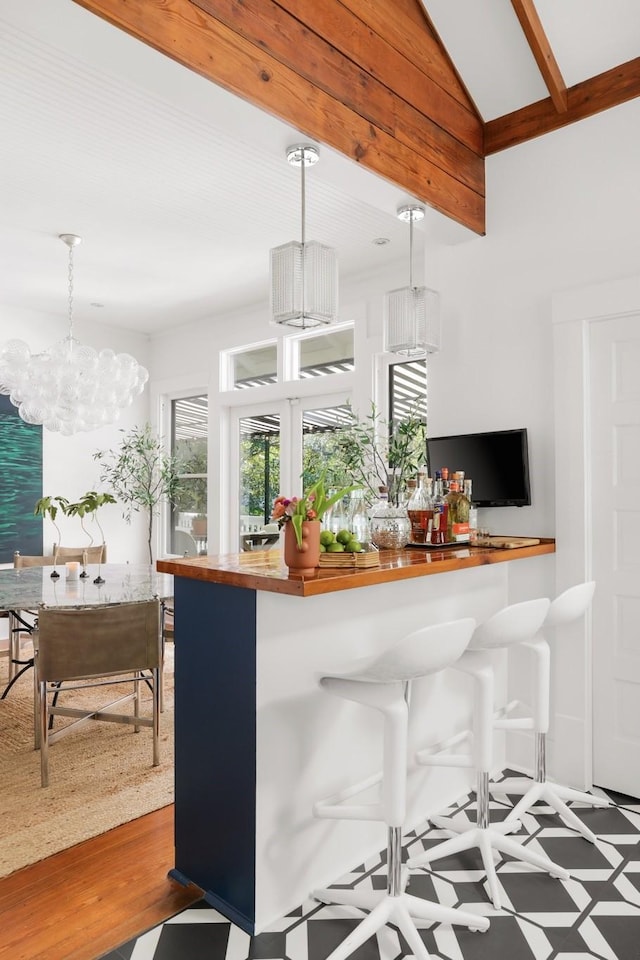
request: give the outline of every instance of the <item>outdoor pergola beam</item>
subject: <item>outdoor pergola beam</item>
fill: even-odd
[[[551,97],[555,108],[559,112],[565,112],[568,106],[566,85],[540,20],[533,0],[511,0],[514,9],[526,38]]]

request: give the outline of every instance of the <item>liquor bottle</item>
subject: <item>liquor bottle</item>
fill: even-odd
[[[430,535],[433,522],[433,505],[424,474],[419,472],[417,486],[413,491],[407,505],[407,509],[411,525],[411,542],[419,544],[430,542]]]
[[[472,479],[465,479],[464,484],[464,493],[469,501],[469,542],[473,544],[477,543],[478,519],[478,512],[477,508],[473,502],[472,495]]]
[[[434,545],[446,543],[448,506],[443,493],[443,480],[439,478],[435,480],[433,502],[433,516],[431,536],[431,543]]]
[[[469,542],[469,499],[458,488],[457,481],[451,480],[449,492],[446,497],[448,509],[446,543]]]

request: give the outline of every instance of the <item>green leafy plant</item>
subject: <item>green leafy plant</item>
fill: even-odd
[[[34,515],[49,519],[53,523],[58,535],[57,543],[59,547],[61,543],[61,533],[56,520],[59,511],[66,516],[69,508],[69,502],[66,498],[59,496],[48,496],[38,499],[34,507]]]
[[[405,492],[406,480],[415,474],[426,458],[426,422],[415,413],[394,423],[383,418],[372,402],[370,413],[363,419],[354,419],[353,423],[342,430],[339,437],[341,453],[354,480],[358,480],[366,492],[367,499],[372,502],[377,498],[379,486],[388,486],[389,502],[397,506]]]
[[[325,486],[325,478],[324,473],[317,482],[300,498],[295,497],[289,498],[280,495],[275,499],[272,514],[272,520],[276,521],[280,528],[287,522],[291,522],[294,529],[298,546],[302,545],[302,525],[305,520],[321,520],[326,511],[330,509],[335,503],[347,494],[359,488],[358,484],[346,487],[327,497]]]
[[[95,491],[89,491],[82,496],[78,502],[68,504],[66,511],[67,516],[79,516],[81,527],[89,539],[91,545],[93,542],[93,538],[83,523],[86,516],[94,517],[92,518],[97,525],[101,535],[103,544],[105,541],[104,532],[100,523],[97,517],[97,512],[99,508],[107,504],[117,504],[116,500],[110,493],[98,493]]]
[[[167,453],[162,440],[147,422],[142,428],[135,428],[128,432],[122,431],[123,437],[119,449],[94,452],[93,456],[101,465],[100,480],[110,486],[123,507],[123,518],[130,524],[133,513],[142,511],[147,513],[147,541],[150,563],[153,563],[153,524],[160,503],[166,501],[173,504],[179,478],[175,458]]]

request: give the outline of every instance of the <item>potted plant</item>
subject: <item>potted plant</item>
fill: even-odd
[[[426,460],[426,422],[414,412],[407,417],[396,422],[390,422],[383,418],[372,402],[370,412],[364,420],[356,419],[341,432],[339,443],[342,455],[354,480],[358,481],[365,490],[367,500],[372,504],[378,496],[380,487],[387,487],[390,504],[396,507],[401,506],[406,490],[406,482]]]
[[[192,520],[192,533],[194,537],[204,538],[207,534],[207,516],[204,514],[197,514]]]
[[[84,518],[88,516],[92,517],[99,529],[103,545],[105,542],[104,532],[97,517],[97,512],[99,508],[107,504],[113,504],[117,503],[116,499],[109,493],[98,493],[95,491],[88,491],[75,503],[68,504],[65,512],[69,516],[79,516],[81,527],[89,539],[89,545],[93,544],[93,538],[87,529],[84,524]]]
[[[148,422],[141,428],[134,428],[127,433],[122,429],[123,437],[119,448],[94,452],[93,456],[101,465],[101,480],[110,486],[123,507],[123,518],[130,524],[133,513],[141,511],[147,513],[147,543],[150,563],[153,563],[153,523],[160,503],[166,501],[173,502],[178,483],[177,461],[166,450],[162,439],[153,430]]]
[[[68,515],[69,506],[69,502],[66,498],[59,496],[46,496],[37,500],[34,509],[34,515],[49,519],[54,526],[57,533],[57,545],[61,546],[61,533],[56,520],[59,511],[64,515]]]

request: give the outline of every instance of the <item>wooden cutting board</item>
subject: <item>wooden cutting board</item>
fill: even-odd
[[[540,538],[510,537],[492,536],[489,538],[491,547],[497,548],[512,549],[540,544]]]

